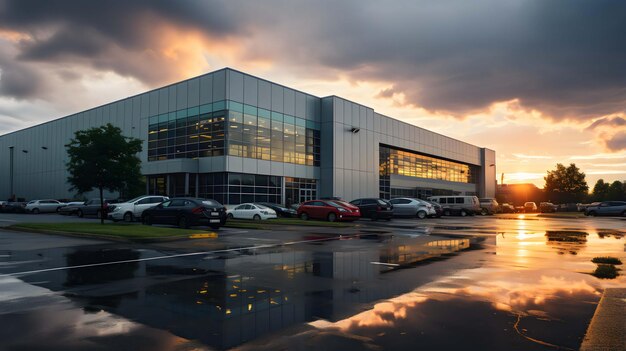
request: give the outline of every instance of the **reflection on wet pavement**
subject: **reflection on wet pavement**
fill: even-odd
[[[493,349],[531,350],[536,349],[577,349],[604,287],[624,286],[626,279],[600,280],[588,274],[595,268],[590,258],[610,255],[624,259],[624,237],[617,222],[599,229],[584,225],[574,230],[569,220],[489,221],[487,226],[470,218],[451,225],[433,226],[423,230],[363,231],[341,235],[326,232],[302,233],[287,239],[330,240],[281,246],[286,237],[267,236],[262,243],[278,243],[252,249],[239,246],[245,239],[254,244],[254,237],[226,237],[212,243],[213,247],[235,249],[228,252],[143,261],[175,252],[172,248],[137,249],[111,244],[22,251],[0,251],[0,273],[5,273],[124,260],[121,264],[31,274],[0,279],[0,324],[5,325],[14,319],[22,332],[21,338],[0,330],[0,341],[10,349],[29,348],[60,333],[58,349],[85,349],[180,350],[209,348],[274,349]],[[25,291],[37,291],[31,297]],[[42,322],[54,319],[52,325]]]

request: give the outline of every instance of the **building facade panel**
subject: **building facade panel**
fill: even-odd
[[[139,155],[142,162],[142,172],[147,178],[147,192],[171,195],[214,196],[227,204],[246,199],[270,199],[284,203],[299,202],[316,196],[352,198],[368,196],[388,197],[409,194],[416,196],[441,192],[476,194],[492,197],[495,192],[495,153],[376,113],[373,109],[335,96],[320,98],[230,69],[224,69],[0,137],[0,198],[10,198],[12,188],[15,195],[26,199],[41,198],[69,199],[76,195],[68,190],[65,146],[75,131],[111,123],[120,127],[125,135],[142,139],[144,148]],[[461,169],[471,170],[477,174],[470,182],[458,176]],[[381,171],[381,164],[401,167],[386,173]],[[380,156],[390,148],[395,150],[393,156]],[[252,186],[250,175],[256,177]],[[457,172],[452,178],[447,172]],[[12,168],[10,160],[11,151],[13,155]]]

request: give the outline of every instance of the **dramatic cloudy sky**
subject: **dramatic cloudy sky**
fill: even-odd
[[[266,0],[262,1],[70,0],[0,0],[0,134],[35,124],[227,66],[321,96],[334,94],[374,107],[378,112],[497,151],[497,172],[505,174],[505,182],[534,182],[542,186],[544,173],[558,162],[578,164],[587,174],[592,184],[597,178],[626,180],[626,2],[614,0],[475,0],[320,1]]]

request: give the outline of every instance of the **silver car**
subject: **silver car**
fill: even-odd
[[[626,216],[626,202],[622,201],[606,201],[598,203],[594,203],[586,207],[585,211],[585,215],[592,216],[599,216],[603,215],[608,216]]]
[[[66,205],[65,203],[56,200],[50,199],[43,200],[35,200],[31,201],[27,204],[25,208],[27,212],[30,212],[35,214],[39,213],[50,212],[56,212],[62,207]]]
[[[423,219],[429,216],[437,214],[434,208],[430,203],[419,199],[409,198],[395,198],[388,201],[393,205],[393,216],[414,216],[420,219]]]

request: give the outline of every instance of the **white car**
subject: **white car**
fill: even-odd
[[[388,201],[393,205],[393,216],[412,216],[416,217],[420,219],[425,219],[426,217],[436,215],[436,211],[433,205],[423,200],[412,198],[394,198]]]
[[[119,221],[123,220],[127,222],[131,222],[137,219],[141,219],[144,210],[151,208],[165,201],[169,200],[170,197],[153,195],[141,196],[125,202],[108,205],[114,208],[108,212],[107,218],[115,221]]]
[[[66,203],[51,199],[46,199],[42,200],[35,200],[28,202],[25,208],[27,212],[30,212],[34,214],[42,213],[47,212],[56,212],[62,207],[66,205]]]
[[[248,203],[244,203],[236,206],[234,208],[227,210],[227,214],[228,218],[243,219],[264,220],[277,218],[276,212],[270,208],[259,204]]]

